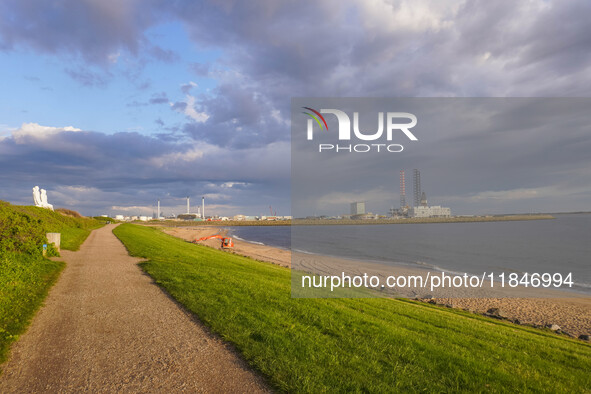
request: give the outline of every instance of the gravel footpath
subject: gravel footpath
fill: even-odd
[[[269,391],[262,379],[249,369],[243,361],[225,344],[163,293],[137,265],[138,259],[130,257],[125,248],[112,232],[115,225],[108,225],[92,232],[78,252],[61,251],[67,266],[26,333],[12,347],[10,360],[2,366],[3,372],[0,376],[0,392],[71,392],[75,391],[110,392],[252,392]]]

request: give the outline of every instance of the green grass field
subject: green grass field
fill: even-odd
[[[46,209],[27,206],[16,206],[0,201],[0,363],[6,360],[10,345],[25,330],[63,268],[65,263],[50,260],[42,256],[42,245],[47,242],[45,234],[49,232],[61,232],[61,245],[62,249],[77,250],[93,228],[101,227],[102,222],[92,219],[68,217]]]
[[[68,250],[78,250],[81,245],[93,229],[103,226],[105,222],[103,221],[91,218],[80,218],[65,216],[47,209],[30,206],[21,206],[9,205],[10,209],[14,212],[18,212],[29,216],[43,234],[50,232],[57,232],[61,233],[61,248]],[[30,231],[35,229],[28,229]]]
[[[416,391],[439,392],[514,392],[518,391],[565,392],[588,392],[591,385],[591,346],[544,331],[503,322],[456,310],[399,299],[291,299],[290,294],[290,271],[284,268],[186,242],[162,233],[156,229],[123,223],[114,231],[133,255],[149,259],[140,265],[163,288],[221,337],[232,343],[248,363],[263,374],[275,389],[291,392],[396,392]]]

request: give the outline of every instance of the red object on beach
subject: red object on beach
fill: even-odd
[[[211,236],[207,236],[196,240],[195,242],[204,241],[210,239],[216,238],[221,240],[221,246],[223,249],[226,248],[233,248],[234,246],[233,241],[231,237],[227,237],[220,235],[213,235]]]

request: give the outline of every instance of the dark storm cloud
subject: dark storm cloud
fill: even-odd
[[[551,2],[471,1],[445,7],[432,2],[330,2],[307,2],[296,4],[260,1],[255,2],[203,3],[198,7],[186,2],[177,3],[174,11],[180,19],[186,21],[193,40],[204,45],[225,48],[220,62],[230,71],[216,73],[219,86],[211,97],[201,97],[198,102],[210,117],[205,123],[187,123],[183,129],[191,136],[227,146],[246,143],[261,144],[286,138],[286,125],[277,124],[270,114],[268,103],[285,119],[292,96],[536,96],[589,95],[591,82],[586,73],[590,53],[591,24],[586,23],[591,5],[579,1]],[[395,16],[413,8],[417,11],[399,19]],[[235,130],[231,120],[237,118],[240,132]],[[418,18],[422,12],[433,18]],[[208,128],[215,129],[216,133],[207,133]]]
[[[202,47],[222,49],[219,67],[213,70],[209,64],[194,63],[190,65],[198,75],[216,78],[219,88],[208,102],[211,127],[220,127],[220,118],[227,117],[228,108],[250,111],[260,102],[272,103],[284,118],[288,111],[291,96],[483,96],[589,95],[591,84],[586,74],[591,54],[590,2],[569,0],[557,2],[470,1],[466,2],[338,1],[279,2],[266,0],[248,2],[234,1],[122,2],[71,1],[55,3],[28,1],[3,1],[0,19],[0,35],[6,47],[23,44],[48,52],[62,52],[80,55],[88,62],[108,66],[110,56],[116,56],[121,48],[137,56],[141,49],[164,61],[178,60],[170,50],[153,45],[144,36],[145,29],[165,18],[184,21],[193,40]],[[68,74],[85,85],[108,84],[108,78],[99,74],[69,69]],[[265,131],[264,123],[270,115],[257,116],[261,123],[257,129],[243,131],[256,137],[260,133],[279,139],[285,138],[286,132]],[[188,124],[185,129],[194,130],[196,125]],[[215,99],[228,105],[216,105]]]
[[[353,1],[326,1],[278,2],[269,0],[214,2],[111,1],[71,0],[56,2],[25,0],[7,0],[0,4],[0,36],[4,49],[26,44],[43,52],[79,55],[88,62],[105,66],[122,50],[137,56],[141,50],[163,61],[177,61],[178,57],[170,50],[150,43],[143,35],[146,29],[163,20],[174,19],[184,21],[192,39],[201,46],[222,49],[221,65],[242,74],[243,84],[275,101],[291,95],[335,96],[372,95],[404,96],[433,95],[587,95],[590,89],[588,78],[576,81],[564,75],[584,77],[591,52],[590,2],[576,0],[523,2],[474,0],[465,2]],[[211,74],[209,64],[192,63],[191,67],[200,75]]]
[[[0,140],[0,183],[11,186],[2,189],[0,199],[29,204],[29,189],[38,183],[49,191],[56,206],[76,206],[88,213],[91,208],[111,211],[110,207],[149,206],[158,198],[168,196],[170,202],[188,195],[209,194],[208,203],[218,205],[217,213],[229,214],[228,210],[239,210],[238,206],[232,205],[232,200],[240,197],[240,206],[254,209],[261,194],[274,195],[273,199],[282,199],[285,207],[288,199],[287,193],[277,193],[277,189],[286,190],[285,184],[289,181],[282,176],[290,170],[283,165],[267,166],[289,153],[287,144],[269,149],[258,149],[244,150],[238,154],[206,144],[192,144],[164,135],[160,137],[150,137],[128,132],[106,135],[102,133],[43,127],[35,124],[24,125],[10,136]],[[245,194],[240,193],[240,187],[233,188],[224,185],[237,182],[249,184]]]
[[[305,216],[315,212],[329,214],[347,213],[347,202],[366,199],[373,212],[385,214],[390,206],[399,206],[398,170],[407,170],[407,200],[412,198],[412,168],[421,169],[422,188],[433,205],[451,206],[454,212],[464,214],[478,212],[498,213],[507,212],[556,211],[575,209],[587,210],[591,195],[591,163],[588,152],[591,147],[591,136],[588,131],[590,100],[578,98],[544,99],[498,99],[424,99],[377,100],[372,107],[404,108],[417,116],[419,122],[413,130],[419,141],[410,141],[402,136],[391,142],[404,144],[403,153],[336,154],[332,153],[318,154],[318,148],[302,138],[303,133],[296,133],[292,140],[292,173],[295,215]],[[334,135],[320,133],[314,137],[314,143],[336,143]],[[325,100],[325,107],[347,108],[347,102],[330,102]],[[322,99],[305,101],[313,106],[321,106]],[[306,120],[305,116],[296,117],[301,106],[297,106],[295,116],[299,123]],[[329,129],[338,127],[329,115]],[[349,141],[356,144],[364,141]]]

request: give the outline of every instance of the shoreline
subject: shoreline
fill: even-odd
[[[532,293],[528,291],[520,293],[522,297],[505,297],[502,292],[490,291],[479,297],[472,297],[466,293],[459,297],[447,294],[433,295],[423,291],[418,293],[411,290],[396,295],[403,297],[468,311],[479,314],[504,319],[518,323],[538,327],[560,326],[560,330],[554,330],[576,338],[582,335],[591,335],[591,297],[574,292],[561,295],[555,291]],[[344,266],[349,268],[347,274],[356,274],[364,270],[375,270],[381,277],[388,271],[395,271],[397,275],[425,275],[428,270],[423,270],[413,267],[386,267],[380,264],[322,256],[321,272],[329,274],[337,268],[342,272]],[[292,251],[234,238],[234,253],[261,261],[273,263],[291,269]],[[186,226],[178,227],[159,226],[162,232],[189,241],[216,233],[222,235],[226,233],[225,229],[198,225],[191,227]],[[318,263],[310,263],[310,257],[317,260],[319,255],[304,256],[300,253],[296,259],[299,269],[318,273]],[[220,250],[219,240],[213,239],[199,243]],[[532,298],[533,294],[541,294],[546,296]]]
[[[443,273],[454,276],[462,276],[466,274],[470,276],[478,276],[482,273],[472,272],[455,271],[442,268],[438,266],[419,262],[400,262],[387,260],[373,259],[364,259],[352,257],[346,257],[335,255],[328,255],[311,252],[304,250],[295,250],[298,253],[320,257],[332,258],[349,262],[375,264],[384,265],[390,267],[407,271],[419,271],[424,272],[428,271],[432,273],[439,274]],[[557,295],[548,295],[547,298],[571,298],[586,297],[591,298],[591,292],[588,285],[585,283],[574,282],[570,288],[554,288],[550,287],[546,288],[542,287],[538,288],[540,291],[557,292],[569,295],[564,297]],[[235,240],[258,246],[274,248],[291,252],[291,249],[276,245],[254,241],[247,240],[236,236],[230,231],[230,236]],[[496,277],[493,280],[496,287],[502,283],[500,279]],[[227,236],[227,231],[223,230],[222,233]]]

